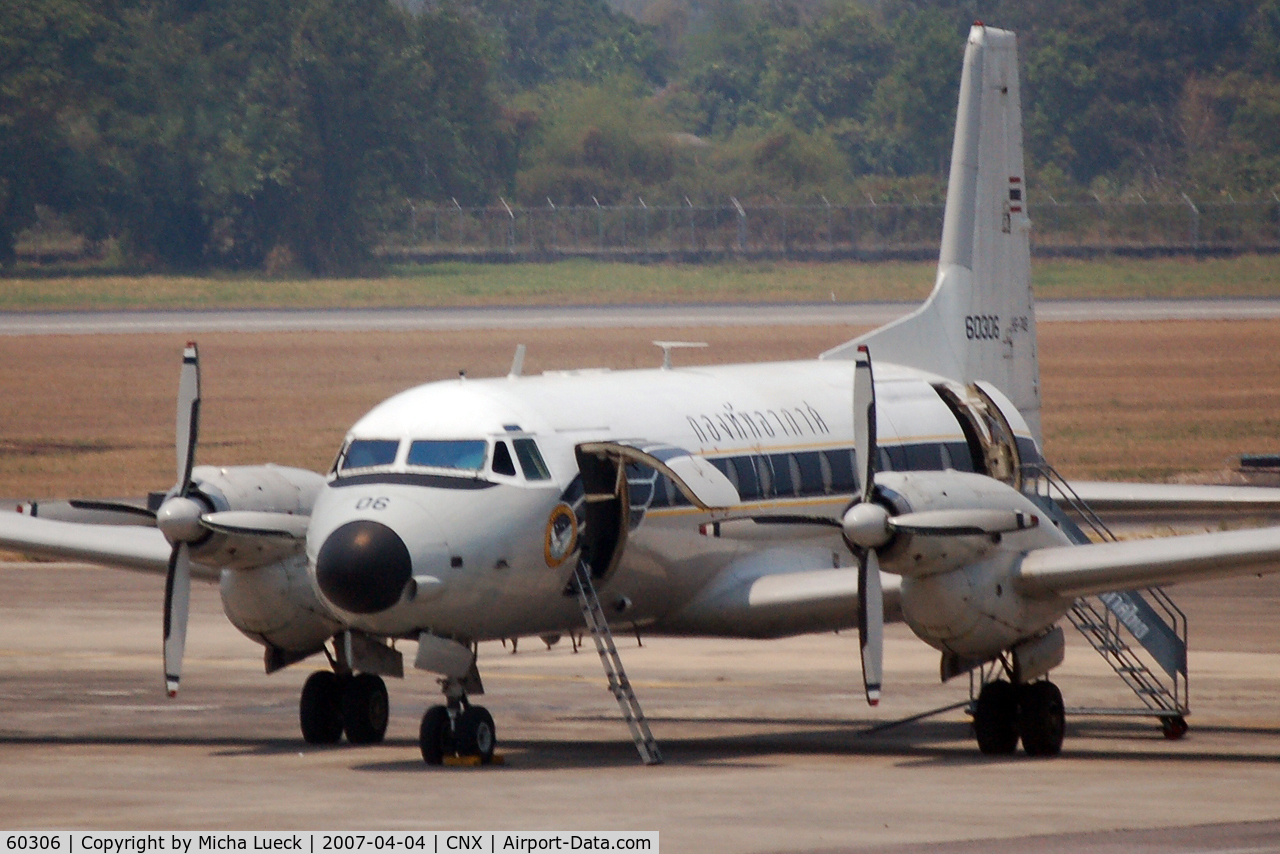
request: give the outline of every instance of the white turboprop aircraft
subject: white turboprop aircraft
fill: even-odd
[[[1022,490],[1024,472],[1040,463],[1038,376],[1014,34],[976,25],[967,41],[936,289],[917,312],[811,361],[688,368],[671,366],[670,344],[661,369],[521,375],[519,354],[509,377],[439,382],[411,389],[378,405],[352,427],[328,476],[272,466],[194,467],[200,382],[194,345],[184,353],[177,422],[177,483],[155,512],[155,528],[75,523],[15,514],[0,515],[0,546],[166,573],[164,662],[170,694],[178,689],[190,578],[219,580],[225,612],[237,629],[264,646],[268,673],[323,651],[333,666],[309,677],[300,700],[301,727],[308,742],[378,742],[388,722],[385,676],[402,676],[402,659],[392,640],[417,641],[416,667],[440,674],[446,702],[425,712],[419,741],[428,764],[454,754],[493,757],[494,721],[471,697],[481,692],[475,646],[481,641],[576,632],[587,622],[603,645],[609,620],[653,634],[762,638],[860,627],[866,696],[874,704],[880,693],[882,616],[901,619],[943,655],[943,673],[961,673],[997,661],[974,706],[978,745],[986,753],[1056,754],[1064,737],[1062,694],[1045,676],[1063,659],[1061,619],[1079,595],[1226,575],[1280,571],[1279,528],[1075,546]],[[660,759],[628,686],[601,647],[613,687],[645,761]],[[125,509],[78,504],[90,516]]]

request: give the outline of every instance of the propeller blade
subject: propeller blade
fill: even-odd
[[[70,499],[67,503],[71,508],[90,514],[103,514],[103,523],[109,523],[112,518],[118,516],[133,517],[139,525],[155,525],[155,511],[150,509],[125,502],[93,499]]]
[[[1012,510],[986,509],[951,509],[908,513],[889,518],[888,525],[895,530],[913,534],[932,536],[964,536],[1000,534],[1037,527],[1039,523],[1039,516]]]
[[[189,546],[186,542],[178,542],[171,553],[166,581],[164,611],[164,635],[163,652],[166,687],[169,697],[176,697],[182,668],[188,618],[191,572]]]
[[[200,380],[198,352],[195,342],[189,342],[184,351],[178,394],[175,436],[178,494],[186,498],[192,487],[191,478],[198,435],[200,400]]]
[[[855,448],[861,483],[861,502],[869,502],[872,497],[878,455],[876,431],[876,412],[874,387],[871,360],[868,348],[864,345],[859,345],[856,358],[853,393],[853,413]]]
[[[869,705],[877,706],[880,698],[883,668],[883,599],[878,558],[874,549],[869,549],[860,554],[858,583],[859,597],[859,634],[862,670],[865,693]]]

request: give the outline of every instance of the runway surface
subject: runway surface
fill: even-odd
[[[93,334],[300,331],[386,331],[665,326],[852,325],[880,325],[914,310],[916,303],[801,303],[791,304],[667,305],[447,308],[225,310],[203,311],[0,312],[0,335]],[[1036,302],[1037,318],[1043,321],[1226,319],[1272,319],[1280,317],[1280,299],[1244,298],[1236,299],[1136,300],[1049,300]]]
[[[897,625],[888,634],[885,701],[874,711],[861,700],[855,635],[828,635],[767,642],[619,638],[620,651],[667,760],[663,766],[641,767],[593,651],[526,641],[515,656],[498,644],[482,645],[480,663],[506,766],[475,769],[426,767],[416,745],[417,721],[438,690],[426,673],[391,682],[392,720],[386,743],[374,746],[307,747],[297,732],[297,692],[316,661],[264,677],[258,647],[234,631],[223,617],[215,587],[195,587],[182,694],[172,702],[163,697],[160,657],[162,577],[60,564],[0,564],[0,825],[6,828],[189,829],[659,830],[665,852],[1113,852],[1280,852],[1280,643],[1268,619],[1280,602],[1280,580],[1249,579],[1179,589],[1193,626],[1191,734],[1172,743],[1146,718],[1071,718],[1061,758],[982,758],[959,711],[878,734],[866,733],[873,725],[965,699],[967,684],[938,685],[936,656]],[[1070,704],[1133,703],[1098,658],[1073,640],[1057,679]]]

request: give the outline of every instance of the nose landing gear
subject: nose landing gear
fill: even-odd
[[[492,715],[483,707],[470,704],[459,680],[446,678],[441,681],[448,705],[436,705],[429,708],[424,715],[420,726],[419,743],[424,762],[429,765],[443,765],[448,757],[473,758],[485,765],[493,763],[496,744],[496,731]]]

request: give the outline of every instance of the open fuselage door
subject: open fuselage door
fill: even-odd
[[[1020,491],[1022,487],[1022,456],[1012,427],[993,394],[994,390],[988,383],[978,382],[962,386],[954,383],[938,383],[933,387],[951,410],[960,426],[968,445],[975,472],[986,475],[1009,485]]]
[[[731,508],[741,503],[738,492],[724,474],[709,462],[684,449],[668,445],[633,441],[605,441],[579,444],[575,449],[584,495],[582,557],[591,567],[593,579],[605,579],[616,567],[622,555],[629,530],[641,521],[655,489],[666,487],[659,481],[664,478],[691,505],[710,513]]]

